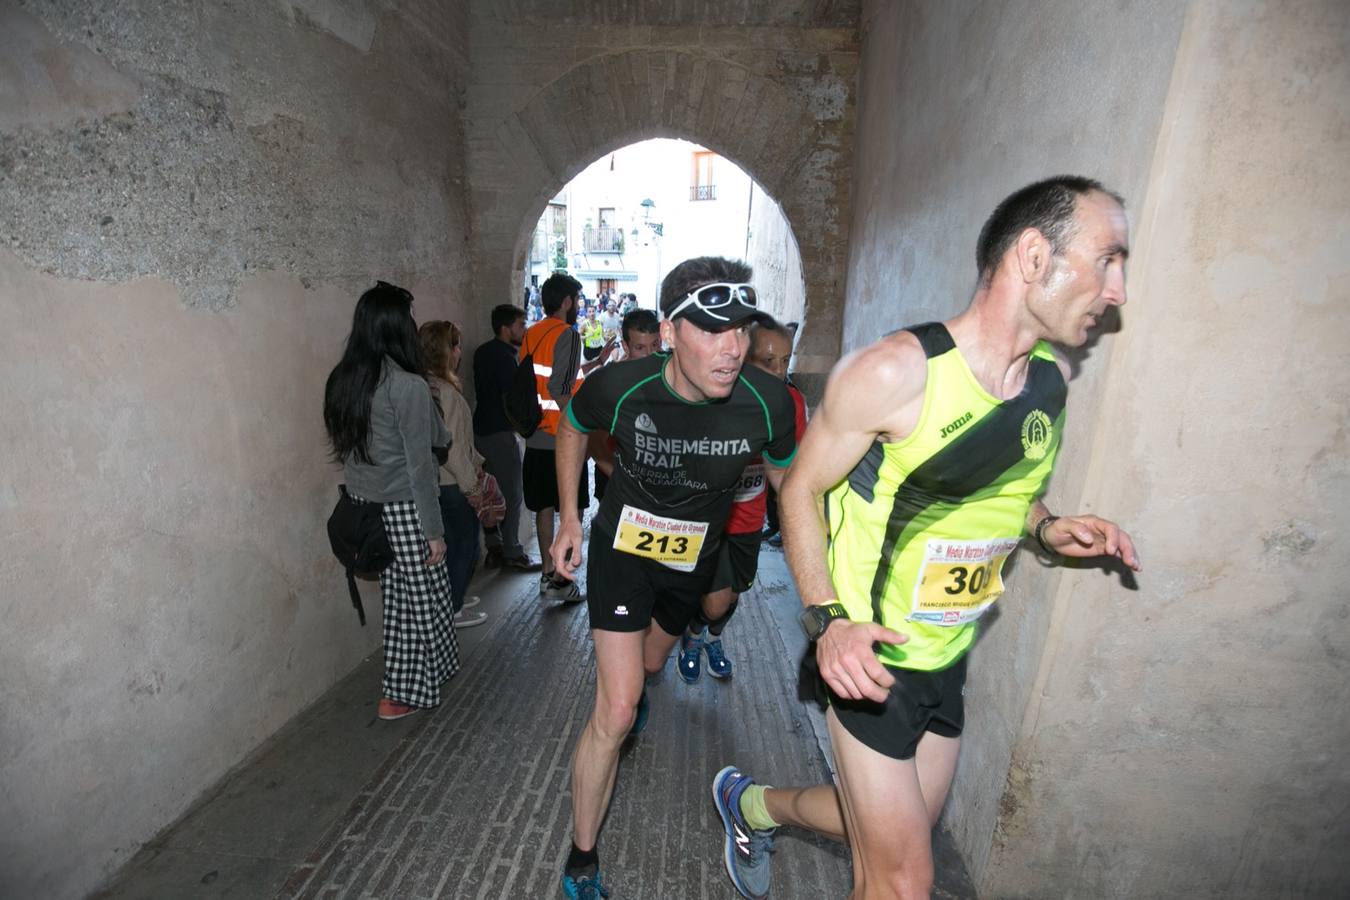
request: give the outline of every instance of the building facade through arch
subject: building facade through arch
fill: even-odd
[[[683,138],[700,144],[736,163],[778,201],[798,240],[806,295],[803,333],[798,346],[797,369],[810,389],[839,355],[850,210],[848,149],[852,136],[858,51],[856,27],[732,23],[714,28],[656,27],[558,22],[543,30],[535,20],[514,24],[499,14],[475,16],[466,119],[471,225],[472,293],[482,309],[520,295],[522,272],[535,222],[550,198],[587,165],[611,150],[654,137]],[[555,46],[559,65],[547,64]]]

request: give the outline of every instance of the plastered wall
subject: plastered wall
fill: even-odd
[[[323,380],[340,353],[357,293],[379,277],[403,283],[417,294],[419,317],[464,314],[463,149],[457,114],[467,28],[459,12],[430,3],[307,2],[226,8],[208,4],[28,2],[0,5],[0,500],[0,823],[0,897],[83,897],[226,771],[380,644],[378,590],[365,592],[371,624],[360,630],[322,528],[339,478],[326,460],[321,414]]]
[[[1140,533],[1147,567],[1136,592],[1089,572],[1064,577],[1055,595],[1051,634],[1015,756],[1003,820],[985,883],[989,896],[1194,897],[1342,897],[1350,895],[1350,770],[1343,759],[1350,733],[1350,546],[1345,533],[1350,502],[1350,350],[1350,9],[1338,2],[1205,2],[1190,6],[1137,230],[1138,255],[1131,274],[1136,303],[1114,345],[1090,440],[1076,450],[1086,471],[1081,506],[1115,512]]]
[[[973,653],[962,755],[944,821],[986,897],[1343,896],[1350,888],[1343,860],[1350,793],[1340,751],[1350,734],[1346,701],[1348,634],[1345,549],[1347,380],[1346,260],[1350,258],[1347,222],[1347,12],[1343,3],[876,3],[866,8],[845,342],[851,349],[902,323],[949,316],[966,304],[974,282],[973,246],[980,224],[1003,194],[1038,177],[1069,170],[1097,176],[1127,196],[1133,221],[1128,306],[1074,361],[1068,436],[1048,500],[1053,509],[1093,511],[1116,518],[1137,533],[1146,569],[1134,583],[1098,566],[1046,570],[1028,553],[1014,560],[1008,590]]]

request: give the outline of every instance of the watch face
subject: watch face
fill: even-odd
[[[830,619],[824,608],[817,606],[807,607],[801,617],[801,622],[810,640],[815,640],[822,634]]]

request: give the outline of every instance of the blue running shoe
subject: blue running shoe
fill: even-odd
[[[732,662],[725,656],[720,638],[716,638],[705,642],[704,647],[708,661],[708,672],[713,678],[723,679],[731,677],[733,670]]]
[[[713,799],[725,829],[724,865],[737,891],[748,900],[763,900],[768,897],[771,874],[771,859],[775,829],[755,830],[747,824],[741,812],[740,801],[745,789],[754,783],[750,777],[742,774],[734,766],[728,766],[718,773],[712,784]]]
[[[610,897],[610,892],[602,885],[600,873],[597,867],[593,876],[589,877],[580,876],[574,877],[564,872],[562,879],[562,885],[565,896],[571,900],[599,900]]]
[[[636,715],[633,723],[628,734],[630,738],[637,737],[645,728],[649,716],[650,704],[646,688],[644,687],[637,706]]]
[[[700,656],[703,645],[702,638],[686,631],[682,636],[680,642],[680,649],[677,661],[677,667],[680,677],[688,684],[693,684],[699,680],[701,669],[701,663]]]

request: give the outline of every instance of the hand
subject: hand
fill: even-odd
[[[554,564],[555,571],[570,581],[575,581],[575,572],[582,562],[582,529],[579,519],[563,518],[549,551]]]
[[[617,345],[617,338],[611,337],[605,343],[599,355],[599,360],[602,362],[608,359],[615,349]]]
[[[446,542],[442,538],[428,539],[429,553],[425,563],[429,567],[434,567],[444,560],[447,550]]]
[[[909,640],[906,636],[872,622],[854,622],[847,619],[836,619],[829,624],[825,631],[817,640],[816,658],[822,676],[829,687],[837,696],[854,700],[867,699],[880,703],[886,700],[895,677],[876,659],[872,646],[875,642],[900,644]]]
[[[1081,558],[1101,556],[1115,556],[1134,571],[1141,571],[1141,564],[1132,540],[1128,533],[1112,522],[1093,515],[1060,517],[1046,526],[1042,534],[1043,542],[1062,556]]]

